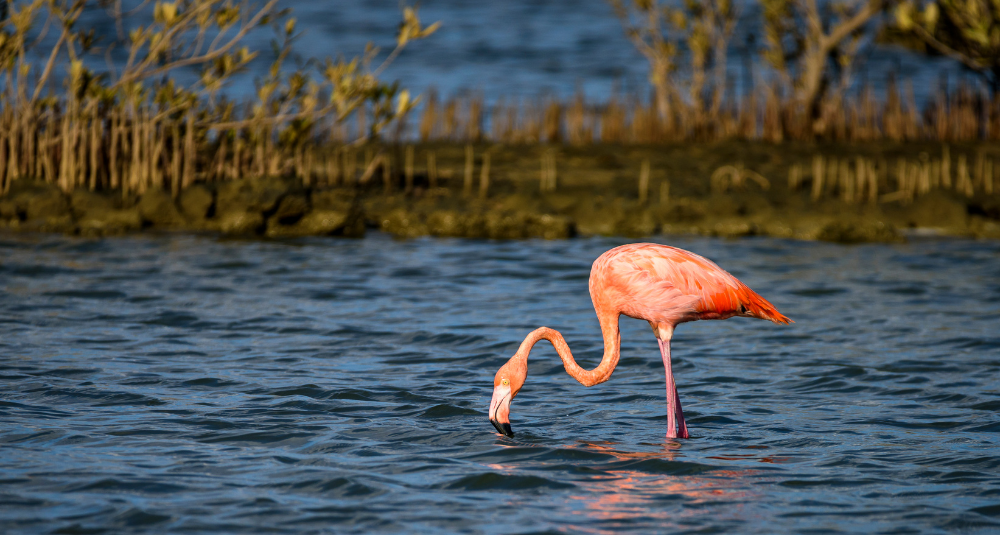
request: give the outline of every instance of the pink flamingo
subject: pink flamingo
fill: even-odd
[[[670,343],[675,327],[680,323],[704,319],[727,319],[734,316],[754,317],[782,324],[792,323],[770,303],[710,260],[682,249],[657,244],[641,243],[620,246],[605,252],[593,263],[589,283],[589,290],[600,324],[604,341],[604,354],[600,364],[593,370],[585,370],[577,364],[562,335],[554,329],[541,327],[529,333],[513,357],[496,372],[489,417],[497,431],[507,436],[513,436],[509,420],[510,404],[524,384],[527,373],[527,358],[534,344],[543,339],[550,341],[559,355],[568,374],[586,387],[608,381],[620,358],[619,318],[621,314],[649,322],[658,341],[665,370],[668,419],[667,438],[689,438],[671,367]]]

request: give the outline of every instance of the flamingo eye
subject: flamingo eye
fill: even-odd
[[[503,379],[502,381],[502,385],[506,386],[509,385],[509,381],[507,379]]]

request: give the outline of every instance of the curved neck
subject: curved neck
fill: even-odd
[[[568,374],[585,386],[592,386],[607,381],[611,376],[620,359],[620,335],[618,321],[618,314],[609,315],[599,315],[604,342],[604,354],[600,363],[594,370],[585,370],[578,365],[561,333],[551,328],[541,327],[531,332],[522,343],[512,359],[522,360],[525,371],[527,367],[527,358],[533,346],[540,340],[544,339],[550,341],[561,359]]]

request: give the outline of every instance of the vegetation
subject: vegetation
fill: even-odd
[[[405,46],[434,32],[439,25],[423,26],[415,10],[405,7],[394,50],[383,56],[370,44],[358,57],[295,60],[296,22],[276,1],[192,0],[135,4],[126,10],[118,0],[36,0],[15,6],[0,24],[0,189],[0,227],[103,235],[153,226],[279,237],[316,234],[361,235],[368,224],[403,237],[427,234],[493,238],[562,237],[580,233],[644,235],[659,231],[704,233],[728,236],[755,234],[844,241],[900,239],[894,226],[939,225],[951,234],[1000,237],[1000,166],[994,140],[1000,139],[1000,94],[965,85],[940,91],[921,110],[908,84],[889,83],[882,94],[852,81],[859,51],[884,5],[881,0],[819,4],[811,0],[761,0],[765,38],[759,54],[769,70],[744,94],[735,92],[723,66],[740,15],[730,0],[688,0],[681,6],[653,0],[609,0],[633,43],[649,62],[653,96],[619,95],[598,104],[585,99],[485,102],[476,95],[440,100],[433,91],[424,100],[379,77]],[[896,29],[936,41],[951,56],[996,81],[996,6],[982,4],[980,24],[956,12],[979,0],[946,0],[954,4],[898,3]],[[246,44],[269,27],[275,34],[268,67],[248,100],[233,100],[225,90],[267,54]],[[103,10],[119,34],[106,42],[96,38],[94,10]],[[406,119],[422,103],[415,134],[408,133]],[[910,208],[939,214],[913,220]]]
[[[856,5],[831,2],[820,4],[813,0],[761,0],[766,47],[763,56],[775,72],[777,92],[786,87],[791,88],[792,97],[786,101],[782,120],[800,135],[825,134],[827,125],[840,110],[840,101],[850,84],[852,68],[864,28],[882,9],[882,0],[864,0]],[[686,0],[681,9],[656,0],[608,0],[624,27],[626,34],[650,64],[650,80],[655,92],[656,110],[662,120],[671,121],[677,108],[685,115],[693,115],[696,130],[704,130],[705,117],[715,117],[721,107],[726,86],[725,71],[726,50],[735,28],[738,14],[730,0]],[[687,101],[681,99],[676,88],[679,51],[686,47],[690,82]],[[713,72],[713,83],[710,89],[706,86],[706,70],[710,66]],[[711,93],[711,99],[703,98],[706,91]]]
[[[280,175],[309,166],[320,140],[359,143],[378,134],[418,102],[405,90],[379,80],[378,76],[405,46],[436,31],[437,24],[423,28],[414,9],[406,7],[394,49],[379,66],[372,66],[379,50],[370,45],[358,58],[314,59],[295,69],[287,64],[297,35],[295,20],[273,0],[258,4],[228,0],[187,0],[143,2],[127,12],[119,1],[38,0],[13,6],[0,27],[0,187],[6,192],[12,180],[22,177],[37,177],[68,190],[77,187],[121,189],[123,196],[161,187],[176,193],[197,180],[221,180],[253,175]],[[247,36],[268,26],[275,28],[274,59],[264,78],[258,80],[255,100],[237,103],[227,98],[222,89],[262,53],[247,46]],[[118,40],[102,43],[95,36],[95,27],[80,23],[85,10],[105,9],[121,35]],[[124,47],[124,59],[101,70],[93,68],[100,53],[111,57]],[[49,51],[35,50],[52,29],[59,35]],[[345,129],[348,119],[354,119],[354,133]],[[34,59],[40,56],[47,58],[39,67]]]
[[[730,0],[687,1],[681,9],[663,5],[657,0],[638,0],[631,4],[621,0],[608,0],[624,27],[626,34],[650,64],[650,81],[654,89],[656,111],[661,119],[669,120],[674,116],[673,108],[680,108],[695,116],[695,129],[701,129],[705,121],[719,111],[726,87],[725,59],[728,43],[736,24],[737,13]],[[686,101],[679,90],[677,76],[679,51],[686,46],[690,72]],[[709,67],[712,71],[712,84],[707,83]],[[712,95],[705,99],[706,91]]]
[[[914,36],[925,45],[925,50],[950,57],[969,69],[980,74],[988,83],[994,96],[1000,92],[1000,3],[987,0],[946,0],[921,2],[914,0],[903,0],[896,6],[896,30]]]
[[[811,141],[866,142],[876,140],[896,141],[963,141],[1000,139],[1000,96],[988,96],[973,87],[962,85],[950,91],[940,90],[923,108],[917,105],[910,84],[899,85],[891,80],[881,95],[868,85],[824,102],[822,124],[815,128],[808,122],[799,121],[801,106],[795,95],[783,96],[779,85],[760,82],[748,95],[727,97],[713,115],[692,106],[670,106],[667,118],[659,115],[655,102],[651,104],[640,95],[618,96],[606,102],[588,102],[581,94],[566,104],[547,100],[513,102],[501,100],[489,107],[477,96],[454,98],[440,104],[432,94],[421,112],[419,138],[423,141],[477,142],[483,139],[498,143],[563,143],[576,146],[600,143],[621,144],[657,144],[690,141],[761,140],[770,142]]]

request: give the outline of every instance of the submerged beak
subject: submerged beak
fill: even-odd
[[[489,411],[489,419],[498,432],[508,437],[513,437],[514,435],[510,425],[509,419],[510,405],[512,398],[511,390],[509,386],[499,385],[495,387]]]

